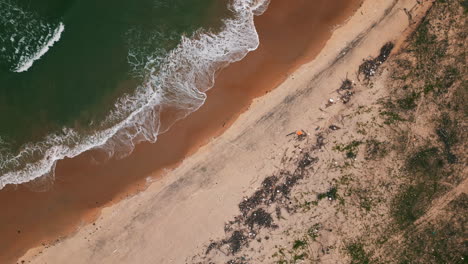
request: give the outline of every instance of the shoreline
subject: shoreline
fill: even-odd
[[[28,190],[29,184],[13,187],[0,191],[0,208],[8,213],[2,221],[2,237],[10,243],[1,246],[5,250],[11,253],[10,258],[20,257],[26,249],[42,244],[51,244],[58,237],[74,232],[77,225],[91,222],[98,216],[101,209],[148,187],[147,176],[164,174],[165,170],[174,168],[186,157],[196,152],[198,148],[209,142],[211,138],[219,136],[248,108],[253,98],[259,97],[281,83],[293,71],[320,51],[331,34],[330,28],[317,26],[323,24],[331,26],[344,22],[354,8],[349,6],[357,5],[346,1],[337,1],[336,5],[348,4],[347,10],[341,10],[342,14],[338,15],[323,1],[317,5],[329,13],[318,15],[312,19],[308,18],[309,13],[296,6],[286,4],[273,0],[266,14],[255,18],[261,40],[259,49],[249,54],[242,61],[230,65],[219,74],[214,88],[208,92],[208,100],[201,109],[175,124],[169,132],[160,136],[156,145],[141,143],[130,157],[122,161],[111,161],[101,165],[90,165],[89,152],[76,158],[57,163],[55,182],[49,191],[40,193]],[[268,46],[267,43],[275,43],[278,30],[288,29],[288,24],[283,22],[287,19],[302,25],[316,26],[316,34],[310,33],[310,29],[295,27],[296,31],[288,33],[289,39],[284,38],[281,43]],[[169,150],[171,155],[166,155],[155,164],[154,157]],[[280,48],[293,43],[294,49],[290,47],[290,52],[282,52]],[[285,57],[271,60],[264,60],[269,56],[273,56],[284,53]],[[279,13],[287,14],[286,9],[290,11],[292,17],[279,17]],[[234,84],[226,89],[226,84],[234,80],[244,80]],[[250,74],[258,67],[263,69],[263,73]],[[243,88],[245,82],[250,83],[253,87]],[[261,66],[270,64],[275,65],[273,69]],[[311,5],[304,0],[297,5]],[[311,34],[304,37],[299,36],[305,31]],[[300,52],[308,47],[306,56]],[[10,254],[0,254],[8,259]],[[320,41],[314,39],[321,35]],[[257,77],[264,73],[263,79]],[[7,203],[13,199],[16,203]],[[317,12],[324,11],[317,7]]]
[[[225,238],[229,231],[226,227],[239,213],[239,202],[245,201],[262,186],[263,178],[282,171],[283,158],[288,151],[293,161],[304,148],[296,148],[301,144],[286,135],[301,128],[309,134],[311,141],[305,139],[304,144],[314,145],[316,131],[326,130],[334,122],[340,123],[344,118],[341,114],[349,105],[337,103],[327,108],[327,101],[332,97],[336,98],[335,92],[351,70],[357,69],[364,59],[378,55],[381,47],[389,41],[396,41],[404,35],[410,25],[403,8],[421,10],[416,0],[400,2],[389,0],[376,1],[365,1],[358,11],[346,23],[336,30],[318,56],[289,75],[286,81],[266,95],[255,100],[248,111],[244,112],[225,132],[205,145],[170,172],[170,177],[164,177],[152,184],[143,192],[104,209],[98,220],[91,225],[86,225],[72,236],[50,247],[46,246],[29,251],[22,259],[38,263],[58,263],[68,260],[72,263],[87,263],[99,260],[100,263],[197,263],[197,257],[203,256],[213,239]],[[325,193],[330,182],[324,178],[329,174],[325,171],[309,179],[313,186]],[[216,263],[224,263],[234,257],[222,249],[210,260]],[[377,93],[383,90],[378,88],[359,92]],[[324,149],[322,155],[328,156],[332,149]],[[347,138],[347,129],[342,129],[342,137]],[[247,251],[254,253],[256,248],[248,246]],[[268,242],[258,244],[252,241],[258,249]],[[274,231],[266,234],[270,237],[277,235]],[[264,263],[265,258],[252,263]],[[359,105],[366,102],[365,96]]]
[[[466,236],[468,181],[466,175],[466,122],[459,122],[466,114],[466,62],[464,44],[466,40],[466,6],[457,0],[438,1],[398,0],[365,1],[354,15],[336,30],[316,58],[298,69],[273,91],[255,100],[223,134],[213,139],[163,177],[154,182],[144,191],[104,209],[96,222],[84,225],[79,231],[55,244],[31,250],[19,261],[29,263],[195,263],[398,263],[418,261],[422,263],[459,262],[466,260]],[[443,81],[442,85],[426,87],[434,79]]]

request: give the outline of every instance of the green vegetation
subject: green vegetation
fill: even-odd
[[[284,248],[280,247],[278,251],[272,255],[272,257],[277,259],[276,262],[278,264],[288,264],[303,263],[298,261],[303,260],[308,257],[308,255],[306,251],[307,250],[308,240],[306,236],[305,238],[296,240],[293,242],[291,250],[287,250]]]
[[[296,250],[302,248],[303,248],[307,245],[307,241],[305,240],[295,240],[293,244],[293,249]]]
[[[345,152],[346,157],[350,159],[353,159],[357,157],[357,151],[358,147],[363,143],[361,141],[357,141],[355,140],[350,143],[346,145],[341,144],[334,147],[333,150],[336,150],[341,152]]]
[[[392,215],[396,223],[400,228],[404,228],[416,221],[419,217],[423,215],[432,201],[440,190],[439,179],[445,174],[443,170],[444,162],[440,152],[436,147],[426,147],[418,151],[409,157],[406,162],[406,168],[409,185],[404,185],[398,195],[394,198],[392,206]]]
[[[399,114],[391,111],[384,111],[380,113],[381,116],[385,118],[384,124],[391,125],[389,124],[393,124],[399,121],[406,121],[406,119],[402,118]]]
[[[467,230],[466,229],[466,223],[468,220],[468,195],[462,194],[450,203],[448,207],[449,212],[453,212],[452,214],[440,216],[438,221],[429,224],[421,230],[415,230],[412,232],[408,232],[405,236],[404,246],[401,251],[398,251],[398,257],[399,263],[416,263],[430,263],[451,263],[458,264],[467,263],[468,259],[468,245],[466,241]]]
[[[461,5],[464,9],[464,13],[467,14],[468,12],[468,0],[460,0],[460,3]]]
[[[385,143],[374,139],[370,139],[366,141],[366,148],[365,159],[369,160],[373,160],[377,159],[382,158],[386,155],[388,151]]]
[[[351,264],[367,264],[371,263],[371,258],[368,253],[364,250],[364,248],[362,244],[357,242],[355,242],[346,246],[346,250],[348,254],[351,258]]]
[[[426,192],[424,184],[418,184],[416,185],[411,185],[402,190],[395,200],[393,209],[392,214],[398,226],[402,228],[406,227],[411,224],[424,214],[426,208],[421,204],[421,200],[425,193]]]
[[[314,225],[308,229],[307,234],[313,241],[317,241],[316,240],[319,236],[320,224],[316,224]]]
[[[302,254],[294,255],[293,258],[293,263],[295,263],[299,260],[303,260],[306,256],[307,258],[307,254],[303,253]]]
[[[317,197],[318,200],[322,200],[322,199],[326,198],[330,200],[336,200],[338,197],[337,191],[338,191],[337,187],[331,187],[327,192],[321,193],[318,194]]]
[[[454,145],[458,142],[457,130],[457,125],[458,125],[456,121],[452,121],[447,113],[443,113],[442,117],[436,130],[436,134],[438,135],[439,139],[444,145],[444,152],[446,156],[447,161],[451,164],[455,163],[457,161],[457,157],[452,153],[452,149]]]
[[[418,48],[422,49],[423,51],[427,51],[429,50],[429,46],[433,45],[436,39],[436,38],[430,31],[429,26],[430,28],[429,20],[425,19],[424,20],[420,25],[418,29],[415,33],[414,45]]]
[[[427,180],[435,180],[438,178],[442,168],[444,164],[443,160],[440,155],[440,151],[435,147],[426,147],[421,149],[409,157],[406,163],[407,170],[410,172],[411,176],[419,176]]]
[[[371,199],[370,198],[370,197],[363,195],[359,195],[359,201],[360,207],[366,211],[367,212],[371,211],[372,207],[373,204]]]
[[[402,109],[406,110],[410,110],[415,108],[418,105],[414,102],[420,97],[420,94],[415,92],[411,92],[403,98],[398,100],[397,101],[398,106]]]

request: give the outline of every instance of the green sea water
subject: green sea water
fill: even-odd
[[[136,61],[132,63],[129,53],[133,49],[142,51],[138,58],[143,65],[146,53],[158,52],[161,57],[179,44],[182,35],[190,35],[199,28],[220,27],[221,17],[227,14],[226,1],[214,0],[86,0],[82,1],[72,0],[14,0],[1,3],[0,17],[12,19],[12,24],[3,22],[0,26],[0,35],[6,38],[0,45],[10,48],[1,53],[0,84],[0,135],[3,140],[17,147],[30,140],[38,140],[51,130],[67,126],[85,126],[91,122],[101,119],[106,115],[114,100],[123,93],[132,91],[142,70]],[[52,46],[49,51],[36,61],[27,71],[19,73],[11,71],[19,61],[7,60],[19,45],[9,40],[12,34],[17,34],[16,39],[22,38],[22,34],[31,39],[30,45],[32,50],[40,49],[40,39],[48,29],[52,31],[59,23],[63,23],[65,28],[59,41]],[[20,11],[8,10],[9,5]],[[36,25],[25,26],[32,20]],[[10,18],[5,13],[13,13]],[[11,32],[13,28],[20,31]],[[18,15],[21,11],[24,15]]]
[[[182,117],[197,109],[205,100],[204,91],[212,86],[215,72],[229,63],[240,59],[258,46],[258,38],[253,23],[253,14],[264,7],[261,0],[36,0],[0,0],[0,190],[5,184],[26,182],[52,170],[56,161],[66,157],[73,157],[84,151],[97,147],[105,148],[112,155],[119,148],[132,150],[136,143],[143,141],[155,141],[160,128],[159,114],[163,108],[178,109]]]

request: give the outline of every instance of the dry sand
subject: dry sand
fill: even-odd
[[[416,21],[425,11],[431,3],[418,4],[416,0],[370,0],[364,2],[358,11],[335,31],[317,57],[294,72],[279,87],[255,101],[222,135],[213,139],[164,177],[152,181],[146,190],[106,209],[95,223],[85,225],[75,234],[51,246],[35,248],[20,259],[32,263],[177,263],[191,262],[192,257],[204,252],[211,239],[224,237],[224,224],[239,214],[238,204],[244,197],[252,194],[266,176],[274,174],[280,165],[282,156],[292,144],[288,134],[299,129],[313,133],[317,127],[327,127],[346,106],[341,104],[326,109],[325,103],[331,98],[338,99],[334,92],[345,78],[355,79],[356,70],[365,58],[378,55],[380,49],[387,41],[400,42],[411,25],[406,10],[412,10],[412,17]],[[328,184],[317,179],[317,188]],[[223,256],[213,256],[215,262],[223,260]],[[368,95],[364,94],[359,100],[364,104]],[[251,263],[266,263],[269,261],[257,259]],[[332,263],[343,263],[336,259]]]

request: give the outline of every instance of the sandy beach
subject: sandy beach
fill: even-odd
[[[401,240],[403,229],[386,238],[380,247],[365,251],[368,246],[355,246],[347,241],[365,241],[363,234],[383,229],[390,220],[386,219],[400,185],[409,184],[400,177],[394,177],[405,162],[402,157],[436,136],[427,121],[439,114],[432,105],[426,106],[422,98],[412,110],[419,119],[393,114],[382,101],[405,91],[393,84],[398,69],[411,36],[432,6],[432,1],[399,0],[332,1],[294,1],[272,0],[268,11],[256,20],[261,42],[259,49],[220,73],[205,105],[189,117],[175,124],[168,133],[161,135],[156,144],[142,144],[125,160],[89,165],[90,159],[99,157],[99,153],[89,153],[58,164],[55,182],[49,191],[39,193],[29,186],[11,187],[0,192],[0,209],[7,214],[0,221],[2,263],[18,259],[19,263],[337,263],[369,263],[354,261],[353,251],[373,252],[375,258],[386,256],[385,245]],[[433,219],[444,206],[467,194],[466,169],[461,165],[466,159],[465,150],[439,142],[436,146],[458,157],[459,161],[450,165],[455,176],[445,179],[452,187],[434,195],[433,206],[413,220],[418,228]],[[396,144],[381,157],[370,142],[399,142],[407,142],[403,151]],[[456,79],[449,87],[458,87],[461,82]],[[402,141],[397,131],[409,136]]]
[[[230,126],[239,114],[247,110],[253,98],[263,95],[273,89],[298,67],[318,54],[330,36],[333,28],[349,17],[359,5],[359,1],[336,0],[331,5],[328,0],[313,2],[302,0],[292,5],[283,1],[273,1],[266,13],[256,18],[256,26],[259,31],[261,46],[240,62],[231,65],[219,74],[214,88],[208,92],[208,99],[201,109],[176,124],[169,133],[161,135],[155,144],[141,144],[127,159],[115,161],[103,159],[101,153],[86,153],[76,158],[62,161],[57,164],[55,177],[19,186],[10,186],[0,191],[0,207],[5,212],[0,222],[0,233],[4,239],[0,240],[0,246],[2,250],[0,262],[20,257],[29,248],[40,245],[52,243],[61,237],[75,231],[80,224],[93,222],[102,208],[134,194],[146,188],[148,176],[157,178],[178,165],[183,159],[196,151]]]

